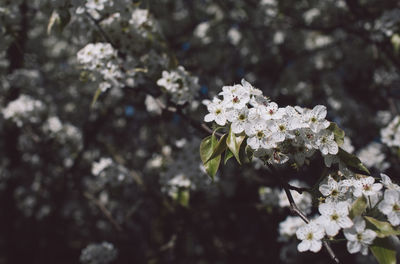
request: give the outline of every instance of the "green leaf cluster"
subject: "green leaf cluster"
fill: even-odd
[[[222,154],[225,152],[223,160],[225,165],[229,159],[233,157],[236,159],[239,164],[242,164],[250,161],[252,156],[252,151],[247,145],[243,143],[246,137],[244,133],[238,134],[233,133],[230,128],[229,132],[222,135],[218,141],[216,134],[217,128],[213,134],[203,139],[200,145],[200,156],[204,166],[209,176],[214,179],[219,167],[222,158]]]

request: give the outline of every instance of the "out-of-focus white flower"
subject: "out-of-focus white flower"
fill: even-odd
[[[280,239],[284,241],[287,241],[288,239],[289,238],[296,234],[296,232],[300,227],[305,225],[305,223],[300,217],[296,216],[288,216],[284,221],[279,224],[279,229]]]
[[[92,166],[92,174],[96,176],[97,176],[105,169],[110,166],[113,162],[111,158],[101,158],[98,162],[94,162]]]
[[[374,167],[382,171],[386,170],[390,165],[387,161],[386,163],[386,157],[382,150],[383,145],[375,142],[372,142],[358,152],[357,155],[366,167],[370,168]]]
[[[388,146],[391,147],[400,147],[400,116],[396,116],[387,126],[381,130],[381,134],[382,142]]]
[[[233,27],[229,29],[228,33],[228,37],[231,43],[236,46],[237,45],[238,45],[242,37],[242,35],[238,29],[234,27]]]

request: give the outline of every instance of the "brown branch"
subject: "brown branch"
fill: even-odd
[[[300,187],[292,186],[294,185],[287,184],[288,189],[293,190],[299,193],[300,194],[302,194],[304,192],[310,192],[312,191],[308,188]]]
[[[120,232],[123,230],[122,228],[116,221],[112,216],[109,210],[98,200],[92,195],[90,193],[86,192],[85,191],[84,195],[87,199],[94,203],[101,211],[113,226]]]

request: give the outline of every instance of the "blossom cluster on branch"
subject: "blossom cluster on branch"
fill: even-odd
[[[337,125],[326,120],[327,111],[325,106],[319,105],[311,109],[288,106],[281,108],[262,94],[262,92],[243,79],[241,85],[224,86],[219,94],[223,99],[216,97],[211,101],[204,102],[209,112],[203,119],[207,122],[214,122],[218,125],[211,136],[205,138],[200,146],[200,153],[205,167],[211,178],[215,175],[221,161],[221,155],[225,151],[225,163],[233,155],[239,163],[251,160],[253,156],[259,158],[269,167],[281,166],[286,163],[296,163],[298,168],[305,165],[305,160],[311,161],[315,150],[319,150],[327,167],[338,164],[336,172],[332,175],[324,175],[320,183],[315,183],[319,190],[310,192],[318,202],[319,215],[310,220],[301,215],[306,224],[301,225],[296,221],[290,220],[283,228],[290,231],[282,231],[286,235],[293,235],[296,228],[296,237],[302,241],[297,247],[300,252],[306,251],[319,252],[325,239],[333,240],[342,230],[347,243],[347,248],[350,253],[360,253],[367,255],[369,246],[373,246],[376,237],[382,238],[400,234],[398,227],[400,223],[400,187],[392,182],[388,175],[382,174],[381,183],[377,183],[366,168],[357,157],[338,147],[344,143],[344,133]],[[277,201],[273,197],[277,193],[264,188],[261,193],[263,201]],[[287,188],[285,190],[290,206],[294,206],[306,197],[294,199]],[[215,133],[220,130],[228,131],[217,140]],[[299,206],[308,214],[307,206]],[[285,201],[280,197],[278,201]],[[385,217],[387,221],[380,221]]]

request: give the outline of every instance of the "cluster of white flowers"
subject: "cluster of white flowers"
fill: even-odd
[[[45,110],[45,105],[40,101],[34,99],[27,95],[20,95],[16,100],[12,101],[2,110],[2,115],[3,113],[5,119],[9,119],[15,122],[17,126],[21,127],[25,121],[32,123],[36,123],[41,120],[40,116]]]
[[[386,127],[381,130],[381,138],[383,143],[390,147],[400,147],[400,116],[396,116]]]
[[[90,244],[85,248],[82,251],[80,257],[80,262],[86,264],[106,264],[110,263],[116,259],[118,254],[118,252],[114,245],[108,242],[101,242],[103,243],[94,244]]]
[[[211,182],[205,171],[204,167],[200,161],[199,163],[200,157],[198,151],[198,147],[200,143],[199,139],[195,138],[188,142],[184,141],[179,142],[179,145],[183,145],[181,150],[173,161],[169,163],[165,170],[160,176],[160,182],[162,186],[162,191],[174,198],[179,190],[180,189],[186,189],[197,190],[209,185]]]
[[[190,75],[184,68],[183,66],[180,66],[175,69],[170,71],[162,71],[162,77],[157,81],[157,85],[165,89],[170,96],[172,101],[177,104],[181,105],[192,101],[198,92],[200,87],[198,83],[198,78]]]
[[[254,151],[255,157],[262,157],[265,161],[282,164],[291,159],[301,166],[305,163],[306,158],[311,157],[316,150],[320,150],[325,159],[338,162],[331,157],[339,152],[339,147],[334,138],[334,133],[328,129],[330,122],[325,119],[327,111],[325,106],[318,105],[311,109],[302,108],[298,106],[294,107],[288,106],[280,109],[275,102],[271,102],[268,98],[262,95],[262,91],[253,87],[252,85],[243,79],[242,85],[224,86],[222,91],[219,95],[223,96],[222,100],[215,96],[213,101],[206,103],[209,112],[204,119],[207,122],[215,121],[220,126],[230,125],[232,130],[236,134],[244,133],[247,137],[247,143]]]
[[[92,73],[91,80],[99,80],[101,90],[104,91],[113,86],[122,87],[123,83],[120,81],[124,78],[124,74],[120,67],[120,63],[118,59],[117,52],[109,43],[89,43],[82,49],[77,53],[77,59],[80,64],[82,64],[84,69]]]
[[[298,251],[305,251],[309,250],[315,252],[319,251],[322,245],[321,240],[326,236],[333,237],[339,234],[339,230],[343,229],[343,233],[347,241],[347,248],[350,253],[355,253],[360,252],[365,256],[368,252],[368,246],[372,244],[377,235],[375,231],[366,228],[366,223],[362,216],[355,216],[354,219],[350,219],[349,212],[352,205],[358,197],[365,196],[368,200],[368,206],[372,208],[377,206],[380,212],[387,217],[390,224],[394,226],[400,225],[400,186],[393,183],[387,175],[381,174],[382,179],[380,183],[375,183],[374,177],[346,178],[337,181],[330,176],[320,184],[319,190],[323,196],[324,202],[320,204],[318,208],[321,215],[309,223],[298,228],[296,232],[297,238],[303,241],[298,246]],[[384,194],[382,190],[385,186]],[[292,225],[297,225],[293,222]],[[285,228],[290,230],[290,227]]]

